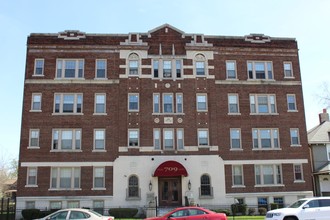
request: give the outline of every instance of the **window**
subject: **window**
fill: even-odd
[[[160,112],[167,114],[179,113],[183,113],[183,94],[181,93],[174,94],[170,93],[163,93],[162,96],[162,100],[160,98],[160,94],[156,93],[154,93],[153,96],[153,112],[156,113],[162,113]],[[161,101],[162,101],[162,110],[160,109],[161,103]],[[175,100],[174,99],[175,96]],[[175,110],[174,108],[175,106]]]
[[[132,176],[130,176],[128,180],[128,198],[133,197],[139,197],[139,184],[138,177],[134,175]]]
[[[276,100],[275,95],[265,95],[255,94],[251,94],[250,97],[250,109],[251,113],[262,114],[273,114],[277,113],[276,106]]]
[[[39,148],[39,129],[31,129],[30,132],[29,144],[29,148]]]
[[[95,108],[94,110],[96,114],[99,114],[106,113],[106,95],[104,94],[95,94]]]
[[[168,60],[164,60],[163,63],[163,78],[172,78],[172,62]]]
[[[139,146],[139,130],[137,129],[129,129],[128,132],[128,142],[130,147]]]
[[[230,131],[230,137],[231,145],[231,149],[241,149],[241,138],[240,129],[236,128],[231,128]]]
[[[133,54],[130,54],[128,62],[129,68],[129,72],[128,74],[132,76],[136,76],[139,75],[139,56],[135,53],[131,53]]]
[[[100,60],[96,60],[96,78],[100,78],[102,79],[106,78],[106,63],[107,61],[103,59],[98,59]]]
[[[266,197],[258,197],[258,209],[261,208],[266,208],[264,209],[268,210],[268,198]]]
[[[165,94],[167,93],[163,94],[163,112],[166,113],[171,113],[175,112],[173,110],[173,94]]]
[[[249,61],[248,63],[247,61],[248,69],[248,78],[251,79],[262,79],[271,80],[273,79],[272,62],[253,61]]]
[[[34,75],[40,76],[44,75],[44,59],[35,59],[35,62]]]
[[[178,78],[182,78],[182,60],[169,59],[163,60],[157,59],[153,59],[153,77],[156,78],[171,79]]]
[[[94,149],[97,150],[105,150],[105,130],[103,129],[95,129],[94,132]]]
[[[226,67],[227,79],[237,79],[236,70],[236,62],[234,61],[226,61]]]
[[[98,213],[102,215],[104,215],[104,201],[102,200],[94,200],[93,203],[93,210]]]
[[[285,62],[283,63],[284,71],[284,77],[287,78],[293,78],[292,63],[290,62]]]
[[[50,207],[51,211],[53,209],[57,210],[62,208],[62,202],[60,201],[51,201],[50,203]],[[65,211],[63,212],[59,212],[56,216],[55,218],[54,214],[52,217],[54,217],[54,219],[66,219],[67,213],[69,212]]]
[[[57,69],[56,78],[83,78],[84,76],[84,60],[80,59],[58,59],[57,62]]]
[[[41,111],[41,99],[42,95],[41,94],[33,93],[32,96],[32,103],[31,110],[34,111]]]
[[[184,148],[184,130],[181,128],[174,129],[172,128],[166,128],[162,130],[163,134],[162,137],[161,136],[161,129],[157,128],[155,128],[153,132],[153,134],[154,148],[157,150],[161,149],[161,143],[164,147],[163,150],[174,150],[175,148],[179,150],[183,150]],[[176,133],[176,137],[175,135]],[[163,139],[160,138],[162,138],[163,137]]]
[[[268,149],[279,148],[279,144],[278,129],[252,129],[253,137],[253,148],[256,149]]]
[[[178,93],[176,95],[176,112],[179,113],[183,113],[183,95],[184,94]]]
[[[81,129],[54,129],[53,131],[52,150],[70,150],[68,151],[76,150],[80,150],[81,148]]]
[[[68,201],[67,204],[67,208],[79,208],[80,206],[79,201]]]
[[[330,145],[326,145],[327,153],[327,158],[329,162],[330,160]]]
[[[275,185],[282,184],[282,175],[281,166],[279,165],[255,165],[255,175],[256,185]]]
[[[27,186],[36,186],[37,184],[37,168],[35,167],[28,167],[27,170]]]
[[[81,177],[80,168],[78,167],[71,167],[73,168],[67,167],[52,167],[51,170],[51,189],[63,189],[67,190],[78,189],[80,188],[80,175]]]
[[[303,169],[302,164],[294,164],[294,181],[303,181]]]
[[[240,165],[235,165],[232,167],[233,185],[236,186],[242,186],[243,184],[243,167]]]
[[[153,112],[156,113],[160,113],[160,95],[158,94],[153,94]]]
[[[206,129],[199,129],[198,132],[198,146],[207,146],[209,145],[208,134],[208,130]]]
[[[104,167],[95,167],[94,170],[94,188],[100,188],[104,189],[105,187],[105,171]]]
[[[35,201],[26,201],[25,204],[25,209],[35,209]]]
[[[139,111],[139,94],[128,94],[128,110],[131,111]]]
[[[72,114],[82,113],[82,109],[83,95],[81,94],[55,94],[55,99],[54,104],[55,102],[54,109],[54,113],[70,114],[74,113]]]
[[[284,208],[284,201],[283,197],[274,197],[273,199],[274,203],[278,205],[278,208]]]
[[[201,198],[203,196],[212,196],[211,182],[210,179],[209,175],[203,174],[205,175],[202,175],[200,180],[201,182],[200,194]]]
[[[206,75],[205,68],[205,64],[206,60],[204,55],[200,54],[197,54],[195,58],[195,71],[197,76],[204,76]]]
[[[297,111],[296,100],[296,98],[294,94],[289,94],[288,93],[287,98],[288,111]]]
[[[197,94],[196,97],[197,107],[197,111],[207,111],[207,95],[205,94]]]
[[[293,145],[300,146],[299,133],[299,129],[297,128],[291,128],[290,131],[291,145]]]
[[[228,109],[229,113],[239,113],[238,95],[239,94],[228,94]]]

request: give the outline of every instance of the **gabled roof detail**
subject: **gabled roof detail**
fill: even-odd
[[[184,37],[185,33],[184,32],[166,23],[153,29],[149,31],[148,32],[148,36],[153,33],[164,28],[169,28],[183,35]]]
[[[330,122],[328,121],[326,121],[321,124],[313,128],[308,131],[308,140],[309,144],[319,144],[330,143],[330,139],[329,135],[330,129]]]

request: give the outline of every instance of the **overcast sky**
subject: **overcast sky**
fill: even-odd
[[[298,44],[304,96],[307,130],[318,125],[318,114],[327,106],[318,99],[318,95],[322,93],[322,84],[330,82],[330,72],[327,67],[330,63],[330,1],[326,0],[200,0],[124,0],[7,0],[0,0],[0,132],[0,160],[18,158],[23,94],[27,36],[31,33],[56,33],[66,30],[78,30],[88,33],[128,34],[130,32],[146,32],[167,23],[186,33],[198,33],[209,35],[242,36],[252,33],[261,33],[273,37],[285,37],[296,38]]]

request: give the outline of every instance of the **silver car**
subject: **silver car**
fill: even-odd
[[[114,220],[114,217],[110,216],[104,216],[94,211],[88,209],[74,208],[70,208],[68,209],[62,209],[55,212],[49,215],[42,218],[36,220],[39,220],[85,220]]]

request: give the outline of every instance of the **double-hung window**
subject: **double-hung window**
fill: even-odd
[[[130,93],[132,94],[128,94],[128,110],[131,111],[139,111],[139,94],[135,93]]]
[[[61,189],[70,190],[79,189],[80,187],[80,178],[81,174],[80,167],[52,167],[51,170],[51,189]]]
[[[163,113],[171,113],[175,112],[173,110],[173,94],[165,93],[163,95]]]
[[[29,148],[39,148],[39,129],[31,129],[30,132],[29,144]]]
[[[84,60],[82,59],[58,59],[57,62],[57,69],[56,78],[71,78],[69,79],[76,78],[83,78],[84,76]]]
[[[280,147],[279,144],[279,138],[278,129],[252,129],[253,137],[253,148],[256,149],[275,149]]]
[[[302,181],[304,180],[303,175],[303,169],[302,164],[295,164],[293,165],[294,173],[294,181],[298,181],[296,182]]]
[[[28,167],[27,170],[27,184],[25,185],[30,186],[36,186],[37,184],[37,168],[35,167]]]
[[[273,164],[275,165],[255,165],[255,177],[256,185],[277,185],[282,184],[282,173],[281,166],[279,165]]]
[[[238,94],[228,94],[228,112],[231,114],[239,113],[239,103]]]
[[[36,76],[43,76],[44,74],[44,59],[35,59],[35,63],[34,74]]]
[[[209,144],[209,136],[208,129],[198,129],[198,146],[208,146]]]
[[[105,168],[103,167],[94,167],[94,187],[92,188],[97,189],[101,189],[99,188],[104,189],[105,187]]]
[[[230,131],[230,137],[231,145],[231,149],[241,149],[241,133],[239,128],[231,128]]]
[[[244,185],[243,180],[243,166],[241,165],[233,165],[232,168],[233,185],[234,186],[240,186]]]
[[[273,71],[272,62],[256,61],[249,61],[247,62],[248,70],[248,78],[250,79],[254,79],[258,80],[261,79],[272,80],[273,78]]]
[[[139,56],[135,53],[133,53],[129,55],[128,62],[128,75],[133,76],[138,76],[139,74]]]
[[[163,78],[172,78],[172,61],[170,60],[164,60],[163,63]]]
[[[176,95],[176,112],[179,113],[183,113],[183,95],[184,94],[178,93]]]
[[[195,58],[195,70],[196,76],[205,76],[206,74],[206,70],[205,65],[206,61],[205,56],[201,54],[197,54]]]
[[[42,95],[39,93],[33,93],[32,96],[31,112],[32,111],[41,111],[41,99]]]
[[[94,149],[97,150],[105,150],[105,130],[103,129],[95,129],[94,132]]]
[[[200,191],[200,195],[201,197],[206,196],[208,197],[213,195],[213,191],[212,190],[210,176],[206,174],[203,174],[201,177],[200,182],[201,180]]]
[[[297,111],[296,98],[294,94],[287,94],[287,101],[288,111]]]
[[[106,60],[104,59],[97,59],[96,62],[96,78],[99,79],[105,79],[107,77],[106,72]]]
[[[183,94],[181,93],[174,94],[170,93],[163,93],[162,96],[158,93],[154,93],[153,96],[153,113],[164,113],[168,114],[177,113],[183,113]]]
[[[54,103],[54,113],[71,114],[83,113],[82,112],[83,94],[55,94]]]
[[[52,146],[52,150],[62,150],[69,151],[80,150],[81,148],[81,129],[53,129]]]
[[[207,94],[197,94],[196,97],[196,101],[197,111],[207,111]]]
[[[290,62],[285,62],[283,63],[284,73],[284,77],[287,78],[293,78],[292,63]]]
[[[98,114],[106,113],[106,94],[95,94],[95,107],[94,111],[97,115]]]
[[[290,132],[291,146],[300,146],[299,133],[299,129],[297,128],[292,128],[291,127]]]
[[[160,130],[159,128],[155,128],[153,131],[153,138],[154,148],[157,150],[161,149],[161,143]]]
[[[277,113],[276,103],[276,99],[275,95],[267,95],[255,94],[251,94],[250,97],[250,109],[251,113],[258,114],[273,114]]]
[[[178,128],[176,133],[177,143],[177,149],[181,150],[184,149],[184,133],[183,129]]]
[[[129,147],[135,147],[139,146],[139,130],[137,129],[129,129],[128,132],[128,143]]]
[[[164,146],[164,150],[173,150],[174,148],[174,130],[172,129],[164,129],[163,132],[164,144],[163,142]]]
[[[176,149],[179,150],[183,150],[184,148],[184,130],[181,128],[174,129],[172,128],[167,128],[161,129],[156,127],[153,131],[153,141],[155,150],[161,150],[159,149],[168,150],[172,150]]]
[[[127,198],[138,198],[139,196],[139,181],[137,176],[133,175],[129,177],[128,182],[128,189]]]
[[[182,78],[182,60],[180,59],[176,60],[176,59],[165,58],[163,59],[153,59],[152,63],[153,69],[153,78],[173,79],[178,78],[176,79]]]
[[[236,66],[236,62],[234,61],[226,61],[226,69],[227,79],[237,79]]]
[[[157,60],[153,60],[153,76],[154,78],[158,78],[159,76],[159,61]]]

